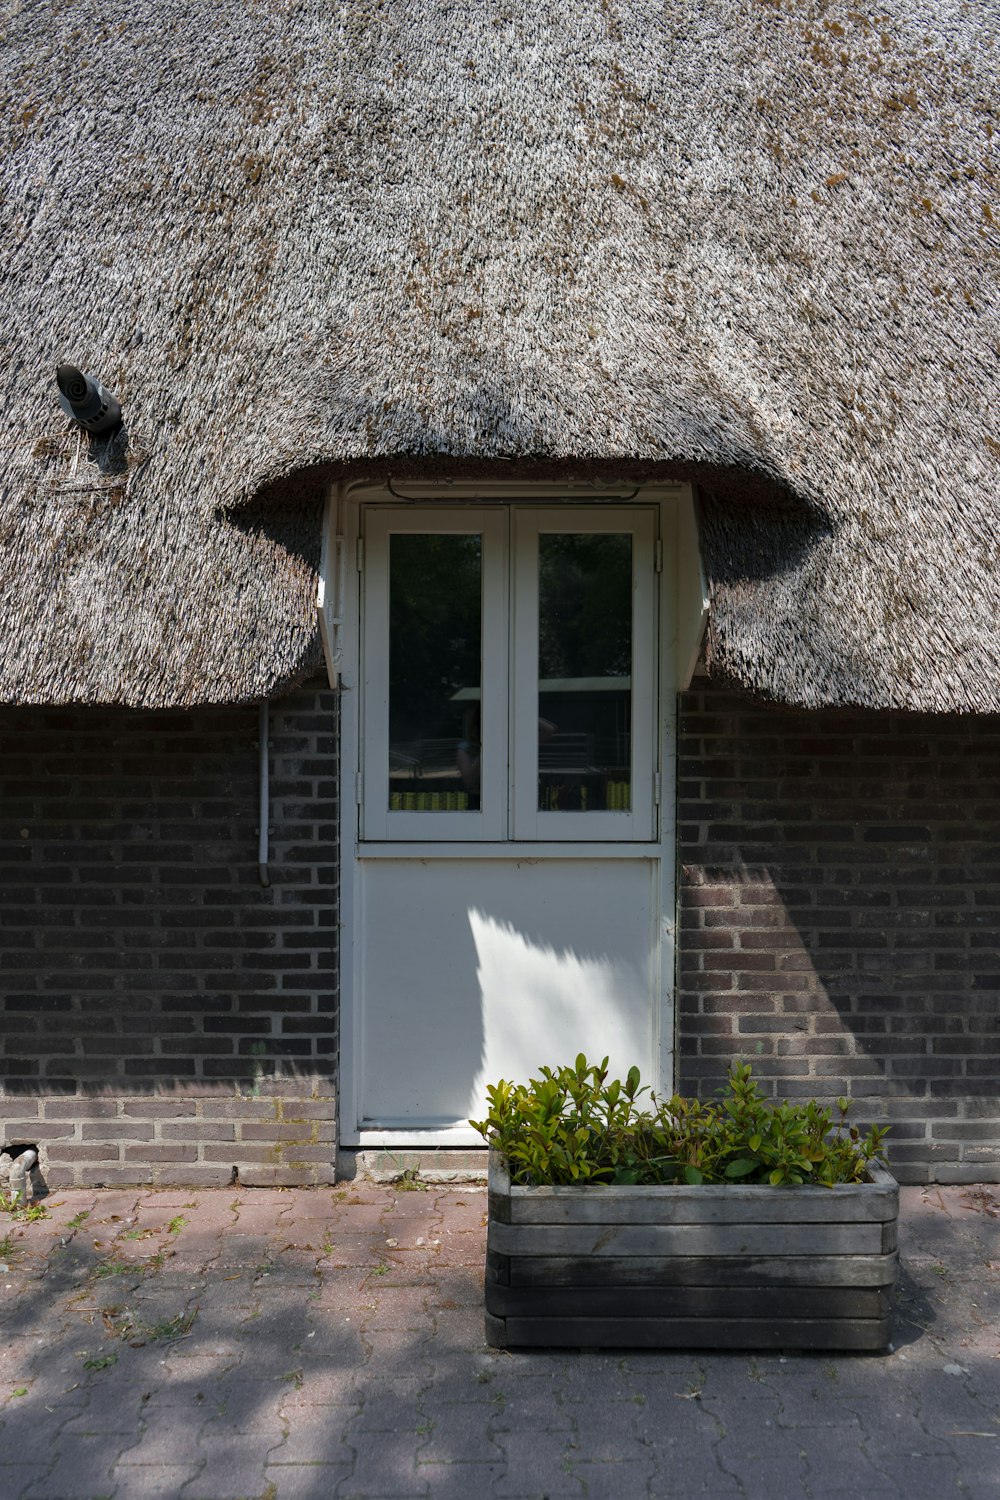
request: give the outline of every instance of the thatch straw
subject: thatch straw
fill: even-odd
[[[9,8],[0,52],[4,431],[0,495],[0,699],[173,704],[263,696],[315,664],[316,478],[369,465],[551,461],[619,474],[701,464],[703,544],[712,585],[711,670],[783,701],[1000,710],[1000,643],[995,491],[996,297],[995,6],[911,0],[869,11],[830,0],[560,0],[539,4],[231,0],[110,0]],[[53,369],[64,358],[96,372],[124,403],[129,452],[79,457],[56,402]],[[261,527],[239,523],[238,508],[275,489],[303,504]]]

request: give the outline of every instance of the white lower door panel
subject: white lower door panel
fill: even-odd
[[[620,1076],[637,1063],[645,1081],[658,1086],[655,1063],[659,1051],[660,981],[658,960],[659,860],[650,858],[508,859],[378,857],[359,860],[359,938],[355,976],[359,1030],[355,1040],[359,1141],[480,1143],[466,1122],[486,1112],[485,1086],[501,1077],[524,1081],[542,1065],[569,1062],[582,1050],[594,1062],[608,1055],[613,1074]]]

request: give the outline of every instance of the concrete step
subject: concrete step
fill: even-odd
[[[388,1183],[404,1180],[417,1180],[428,1184],[441,1183],[486,1183],[488,1154],[486,1149],[441,1147],[432,1149],[378,1148],[340,1149],[337,1156],[337,1180],[365,1180]]]

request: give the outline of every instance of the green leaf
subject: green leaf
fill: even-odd
[[[731,1162],[725,1167],[725,1177],[730,1178],[737,1178],[745,1176],[757,1169],[759,1164],[757,1159],[744,1157]]]
[[[697,1167],[690,1166],[685,1166],[683,1174],[685,1182],[689,1185],[701,1185],[704,1181],[704,1177],[702,1173]]]

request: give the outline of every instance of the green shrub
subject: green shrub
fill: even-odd
[[[546,1068],[525,1087],[502,1080],[488,1089],[489,1115],[473,1125],[507,1159],[512,1183],[530,1185],[555,1184],[815,1184],[828,1186],[865,1180],[869,1161],[879,1152],[886,1130],[873,1125],[865,1137],[847,1121],[848,1100],[838,1100],[839,1119],[815,1102],[774,1105],[762,1099],[749,1065],[734,1062],[718,1104],[677,1096],[662,1102],[640,1083],[639,1069],[633,1067],[625,1080],[608,1080],[608,1058],[595,1067],[580,1053],[573,1067]],[[649,1094],[648,1107],[639,1100]]]

